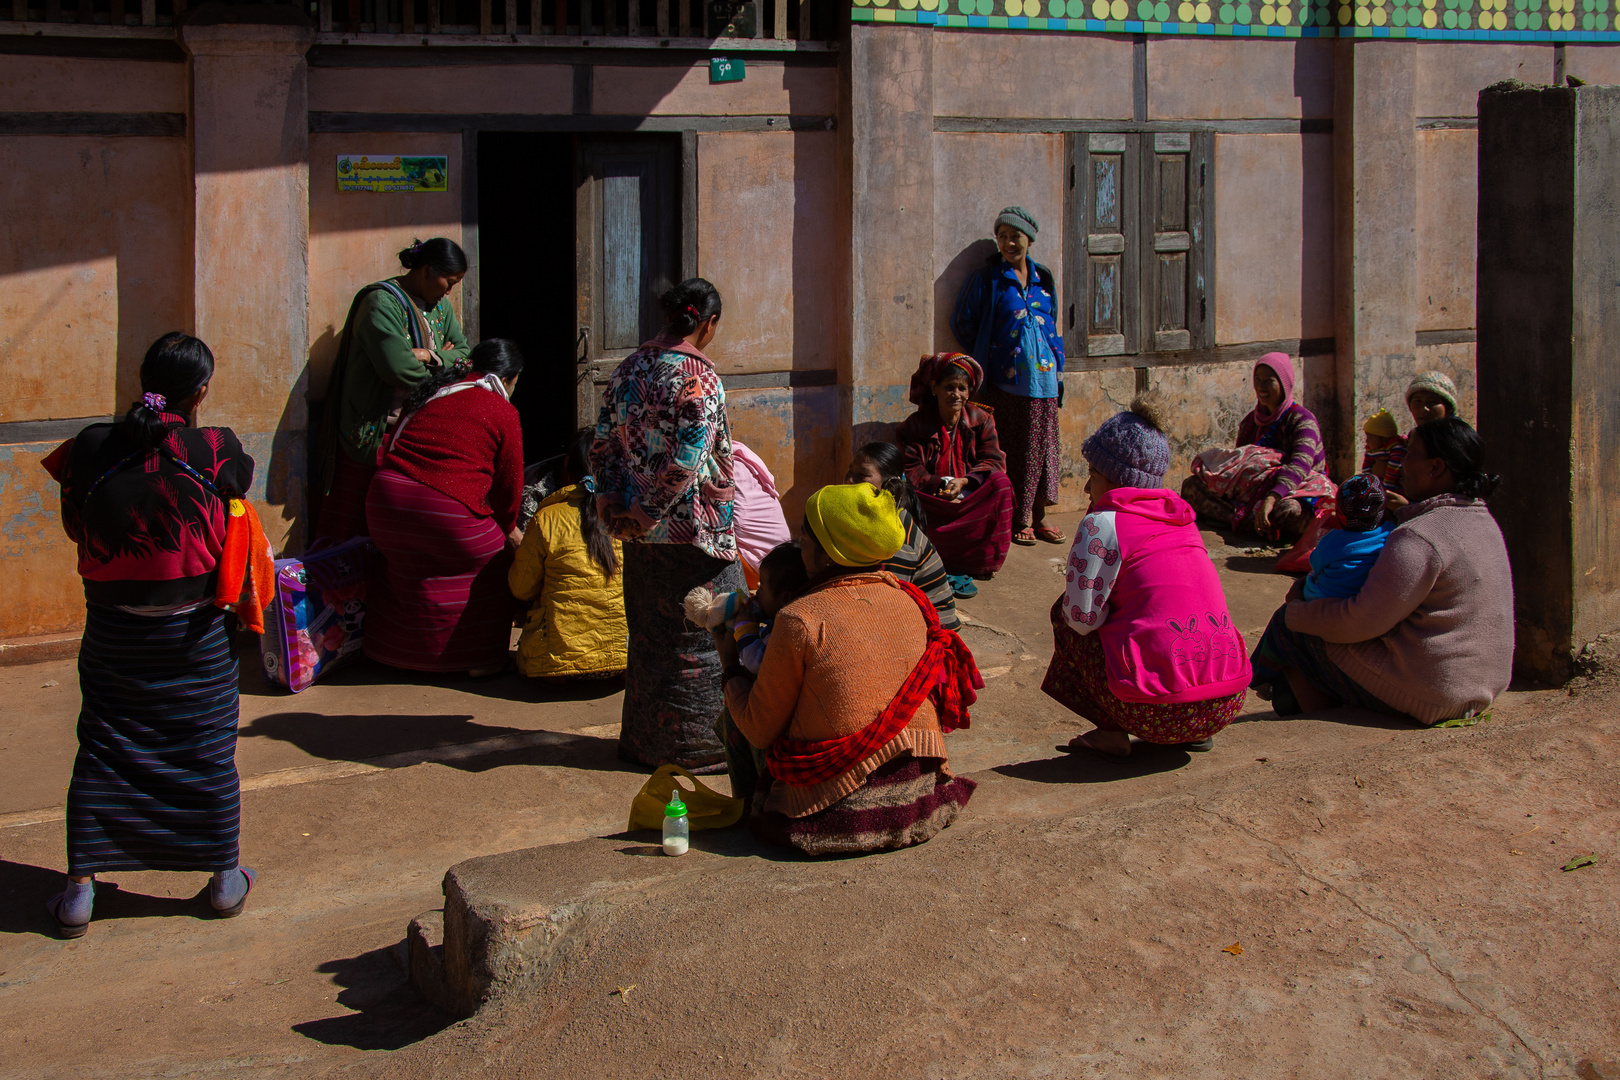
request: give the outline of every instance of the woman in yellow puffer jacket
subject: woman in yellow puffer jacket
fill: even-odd
[[[624,607],[620,544],[609,535],[597,516],[595,495],[588,473],[588,453],[595,431],[586,428],[578,433],[563,464],[566,485],[542,502],[526,532],[509,572],[508,583],[516,599],[530,604],[519,644],[517,667],[525,676],[550,680],[603,678],[621,674],[626,668],[627,628]]]

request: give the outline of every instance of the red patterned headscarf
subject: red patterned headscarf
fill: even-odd
[[[934,385],[955,368],[968,376],[970,394],[976,392],[983,383],[983,373],[981,367],[972,357],[962,353],[950,352],[941,352],[921,358],[920,366],[911,378],[909,394],[909,400],[916,405],[926,405],[935,402]]]

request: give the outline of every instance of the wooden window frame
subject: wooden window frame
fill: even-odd
[[[1214,350],[1214,236],[1213,131],[1140,131],[1075,131],[1068,136],[1067,158],[1064,333],[1067,370],[1100,370],[1196,362]],[[1163,159],[1186,155],[1184,201],[1170,203],[1170,220],[1185,227],[1157,230]],[[1099,158],[1117,157],[1116,195],[1118,228],[1096,223]],[[1115,333],[1093,334],[1093,319],[1111,305],[1096,306],[1103,293],[1097,282],[1108,267],[1117,277],[1117,326],[1107,325]],[[1186,273],[1184,290],[1160,291],[1160,272],[1179,272]],[[1161,328],[1161,315],[1175,321],[1171,329]]]

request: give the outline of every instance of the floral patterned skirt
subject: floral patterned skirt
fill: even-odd
[[[1013,525],[1014,531],[1030,526],[1035,509],[1058,504],[1061,467],[1060,413],[1056,398],[1031,398],[1009,393],[988,382],[980,389],[979,400],[994,410],[998,441],[1007,458],[1007,473],[1014,489]]]
[[[1128,732],[1147,742],[1166,745],[1198,741],[1214,735],[1229,725],[1242,709],[1247,692],[1202,701],[1164,704],[1122,701],[1108,688],[1108,675],[1102,643],[1098,634],[1080,635],[1062,619],[1060,602],[1052,608],[1055,652],[1042,685],[1042,691],[1072,711],[1093,722],[1100,730]]]

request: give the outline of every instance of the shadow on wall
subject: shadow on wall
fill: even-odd
[[[985,238],[975,241],[960,251],[936,278],[934,289],[935,312],[943,314],[944,318],[936,318],[936,323],[946,324],[950,314],[954,312],[959,294],[969,277],[1000,256],[995,241]],[[936,326],[935,350],[970,350],[972,343],[961,343],[948,331],[942,331]]]

